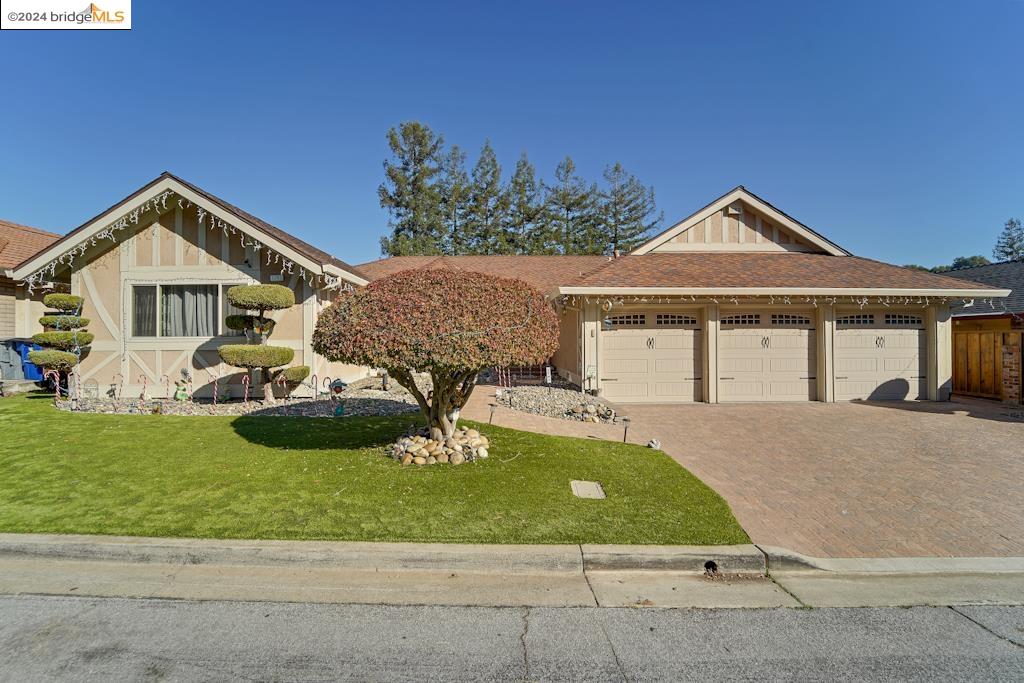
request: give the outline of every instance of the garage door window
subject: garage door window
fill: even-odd
[[[841,325],[854,325],[871,326],[875,324],[875,318],[874,314],[854,314],[845,316],[839,317],[836,322]]]
[[[687,315],[675,314],[664,314],[660,313],[656,315],[656,325],[660,327],[670,327],[689,326],[696,325],[697,321],[695,317]]]
[[[905,314],[885,313],[885,321],[886,325],[895,326],[920,326],[922,323],[922,318],[919,316]]]
[[[771,322],[773,326],[803,326],[808,325],[812,322],[809,317],[801,315],[783,314],[771,314]]]
[[[627,327],[641,327],[646,325],[646,314],[624,314],[605,318],[603,322],[605,330],[609,330]]]
[[[760,314],[739,314],[735,315],[727,316],[721,320],[721,323],[725,325],[746,326],[759,326],[761,317]]]

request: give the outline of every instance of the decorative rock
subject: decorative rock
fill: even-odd
[[[488,458],[488,452],[487,448],[483,447],[479,447],[476,451],[476,456],[480,458]]]
[[[466,432],[467,437],[471,439],[475,438],[479,438],[480,434],[478,430],[472,429],[467,429]]]
[[[427,464],[427,459],[421,456],[417,456],[413,458],[412,462],[417,465],[423,465]]]
[[[446,464],[449,462],[450,457],[448,453],[443,452],[437,456],[436,461],[437,463]]]
[[[465,459],[464,455],[460,452],[456,452],[450,456],[450,461],[449,459],[450,464],[454,465],[458,465],[464,463]]]
[[[584,411],[584,407],[581,405],[577,405],[573,407],[572,407],[571,411],[575,414],[578,415],[582,414]]]
[[[661,445],[660,441],[656,439],[652,439],[648,442],[647,447],[654,449],[660,449]]]
[[[411,454],[407,453],[402,457],[401,462],[402,466],[410,464],[413,460],[413,456]]]
[[[596,414],[597,412],[597,408],[594,404],[589,404],[585,406],[585,411],[590,414]]]
[[[435,464],[437,461],[435,457],[431,455],[426,458],[426,464],[431,465],[431,464]]]

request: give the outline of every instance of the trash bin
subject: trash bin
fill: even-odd
[[[19,341],[14,341],[14,347],[21,357],[21,361],[22,369],[25,379],[36,381],[41,381],[43,378],[43,370],[31,362],[28,355],[32,350],[42,350],[41,346],[34,344],[30,341]]]

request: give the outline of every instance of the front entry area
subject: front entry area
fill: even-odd
[[[617,403],[654,402],[676,403],[702,401],[702,360],[700,320],[698,313],[681,310],[644,310],[607,315],[602,319],[601,336],[601,370],[600,377],[603,397]]]
[[[749,311],[724,314],[721,319],[719,341],[719,399],[723,402],[813,401],[817,396],[815,336],[813,312],[807,311],[779,312]]]

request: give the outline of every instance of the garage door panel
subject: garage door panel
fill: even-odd
[[[745,381],[737,380],[723,380],[719,386],[719,393],[721,398],[726,400],[747,401],[763,400],[765,396],[764,385],[762,381],[758,380],[749,380]]]
[[[768,364],[769,371],[776,373],[805,373],[812,372],[815,368],[815,362],[813,358],[771,358]]]
[[[749,372],[754,372],[758,373],[762,372],[764,368],[763,359],[759,358],[754,358],[742,357],[734,358],[722,358],[719,364],[722,371],[726,373]]]
[[[796,311],[783,314],[741,312],[724,317],[719,339],[719,392],[721,401],[807,401],[816,398],[816,360],[814,330],[812,326],[813,315],[809,312]],[[729,321],[736,321],[733,327]]]
[[[656,359],[654,366],[655,371],[660,374],[681,373],[693,374],[697,366],[694,358],[664,358]]]
[[[610,400],[615,401],[639,400],[648,398],[649,394],[649,387],[647,381],[635,382],[620,382],[609,382],[603,385],[603,395]]]
[[[926,369],[925,332],[920,326],[920,317],[915,315],[897,314],[868,310],[853,316],[839,316],[834,341],[835,390],[836,400],[916,400],[926,396]],[[843,321],[859,319],[856,324],[845,325]]]
[[[794,381],[788,382],[784,381],[780,382],[776,381],[768,385],[768,395],[771,400],[786,401],[800,401],[813,400],[815,393],[815,388],[810,381]]]
[[[648,335],[634,334],[634,331],[631,330],[626,333],[604,333],[609,336],[605,341],[605,349],[610,351],[623,350],[638,350],[646,348]]]
[[[601,332],[600,347],[600,376],[603,395],[611,401],[627,402],[689,402],[702,399],[700,331],[696,315],[647,311],[640,313],[628,313],[610,317]],[[614,329],[621,318],[622,328]]]
[[[687,397],[689,400],[696,401],[700,400],[700,396],[701,388],[699,382],[689,381],[684,381],[680,382],[656,382],[654,385],[654,394],[657,399],[662,400],[676,399],[679,397]]]
[[[605,366],[608,372],[616,374],[646,374],[649,370],[649,363],[647,359],[639,358],[611,358],[606,360]]]

